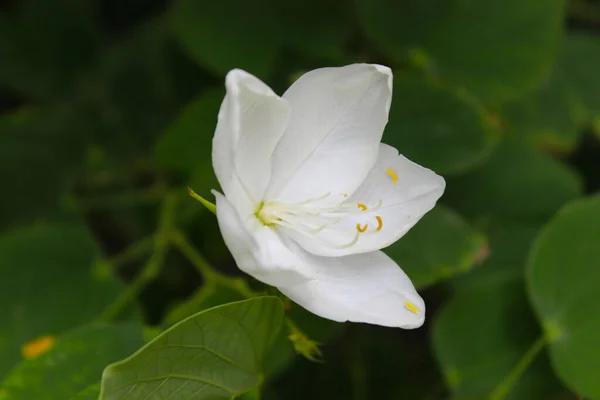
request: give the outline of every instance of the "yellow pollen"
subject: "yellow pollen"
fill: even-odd
[[[374,217],[376,218],[378,225],[376,229],[376,231],[382,230],[381,229],[383,225],[383,222],[381,217],[379,216]]]
[[[393,184],[397,184],[398,179],[397,175],[395,171],[391,169],[386,169],[386,171],[385,171],[392,179]]]
[[[368,226],[368,224],[365,224],[364,227],[361,228],[361,225],[358,223],[356,226],[357,231],[361,233],[365,232],[367,230]]]
[[[344,197],[348,197],[348,194],[346,193],[345,192]]]
[[[414,305],[411,303],[407,301],[405,302],[404,303],[405,307],[410,311],[416,314],[420,313],[419,312],[419,309]]]
[[[21,353],[25,359],[31,359],[36,357],[46,352],[52,348],[56,342],[56,338],[53,336],[43,336],[29,342],[25,344],[21,347]]]
[[[367,206],[361,203],[357,203],[357,207],[363,210],[363,211],[367,210]]]

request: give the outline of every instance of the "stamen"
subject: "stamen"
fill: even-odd
[[[420,313],[419,312],[419,309],[414,305],[411,303],[407,301],[405,302],[404,303],[405,307],[410,311],[416,314]]]
[[[368,224],[365,224],[364,227],[361,228],[361,227],[360,223],[357,223],[356,226],[357,231],[361,233],[363,233],[367,230],[368,226]]]
[[[348,194],[346,193],[344,193],[344,197],[348,197]]]
[[[385,171],[392,179],[393,184],[397,184],[398,179],[397,175],[395,171],[391,169],[386,169],[386,171]]]
[[[277,224],[286,227],[295,231],[305,236],[309,237],[314,238],[314,233],[308,228],[302,225],[297,224],[293,224],[285,220],[277,221]],[[341,245],[336,244],[322,240],[330,246],[334,248],[340,249],[344,249],[349,248],[355,245],[359,238],[359,234],[358,230],[352,240],[348,243]]]
[[[357,207],[363,210],[364,211],[368,210],[367,209],[367,206],[362,203],[357,203]]]
[[[376,229],[376,231],[380,231],[383,225],[383,222],[381,217],[379,216],[374,217],[376,218],[378,225]]]

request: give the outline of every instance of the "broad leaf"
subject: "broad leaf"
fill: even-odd
[[[100,391],[100,384],[98,383],[89,386],[75,395],[68,399],[70,400],[98,400],[99,395]]]
[[[283,41],[277,11],[271,0],[262,0],[250,2],[242,0],[208,1],[184,0],[175,0],[172,5],[169,14],[170,23],[175,36],[191,56],[201,65],[210,69],[219,75],[223,75],[233,68],[241,68],[263,77],[270,71],[274,65],[277,52]]]
[[[15,367],[0,385],[0,399],[21,400],[46,400],[67,399],[78,394],[99,379],[106,365],[132,353],[142,344],[142,335],[141,328],[138,324],[110,325],[93,324],[75,330],[59,337],[54,346],[48,351],[34,358],[23,361]]]
[[[485,237],[471,227],[458,215],[450,210],[437,205],[433,210],[427,214],[402,238],[397,242],[384,250],[391,258],[395,260],[411,279],[417,288],[422,288],[470,269],[486,251],[487,245]]]
[[[507,280],[518,278],[522,279],[525,272],[525,265],[530,248],[540,228],[540,224],[515,221],[504,220],[496,222],[488,228],[486,233],[489,240],[489,247],[487,255],[481,264],[467,273],[459,276],[451,283],[459,290],[487,284],[493,282],[500,283]]]
[[[282,323],[283,309],[281,301],[274,297],[260,297],[213,308],[183,320],[160,335],[130,357],[107,368],[103,374],[101,400],[114,400],[127,398],[168,397],[174,400],[191,398],[199,400],[206,399],[229,399],[250,391],[259,386],[263,378],[262,364],[265,354],[278,333]]]
[[[571,203],[563,208],[542,231],[535,244],[530,255],[527,278],[530,295],[536,312],[543,326],[550,348],[550,354],[556,371],[568,386],[583,397],[595,399],[600,399],[600,382],[597,377],[600,366],[600,315],[597,308],[600,303],[600,292],[597,287],[600,277],[600,197],[596,196],[591,198]]]
[[[433,0],[429,1],[359,0],[358,5],[360,20],[368,35],[384,52],[398,61],[407,59],[416,52],[424,53],[430,68],[452,82],[466,87],[483,98],[493,100],[503,100],[516,97],[525,91],[533,89],[550,70],[560,43],[562,31],[565,4],[565,0],[531,1],[511,0],[499,2],[494,0],[462,1]]]
[[[545,81],[540,89],[522,98],[503,107],[503,114],[510,132],[540,146],[554,148],[564,151],[572,151],[577,144],[582,132],[600,113],[600,77],[597,73],[600,68],[600,38],[582,33],[572,33],[566,36],[558,60],[550,77]]]
[[[579,176],[566,165],[542,152],[521,144],[507,141],[498,146],[487,162],[475,171],[455,179],[449,179],[444,199],[462,213],[472,218],[491,219],[517,219],[529,222],[537,222],[545,220],[568,201],[581,195],[582,185]]]
[[[394,96],[390,113],[390,119],[385,131],[383,141],[395,147],[406,157],[439,173],[458,173],[469,169],[484,160],[497,139],[497,134],[484,110],[476,103],[465,96],[421,79],[408,76],[396,75],[394,87]]]
[[[165,167],[172,170],[190,173],[197,170],[199,174],[205,174],[209,176],[213,175],[212,181],[216,181],[212,169],[211,155],[212,141],[217,121],[217,116],[224,94],[223,88],[204,92],[195,100],[186,107],[164,133],[157,142],[155,152],[160,163]],[[195,190],[201,190],[195,186]]]
[[[64,225],[60,226],[40,226],[22,229],[0,235],[0,319],[0,370],[0,378],[17,362],[21,359],[21,346],[40,337],[47,335],[57,336],[96,317],[117,295],[121,286],[112,276],[109,266],[98,261],[98,250],[93,240],[84,227],[77,225]]]
[[[493,282],[459,294],[448,302],[436,317],[433,332],[433,346],[447,383],[456,399],[469,400],[477,400],[487,398],[509,373],[533,343],[541,334],[530,309],[527,305],[527,300],[522,279],[513,279],[503,282]],[[509,393],[508,399],[559,399],[551,396],[561,393],[548,365],[547,357],[540,357],[521,377]]]

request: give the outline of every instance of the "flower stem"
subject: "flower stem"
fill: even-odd
[[[148,261],[134,281],[98,316],[97,320],[105,322],[112,320],[118,317],[128,305],[136,299],[141,290],[159,274],[161,269],[168,249],[169,241],[169,236],[172,230],[173,215],[176,203],[176,195],[167,195],[163,201],[160,213],[159,221],[157,230],[152,238],[152,245],[153,251]]]
[[[193,246],[182,232],[178,231],[171,233],[170,238],[171,242],[188,260],[196,268],[198,272],[205,281],[214,281],[217,279],[216,275],[218,274],[205,259]]]
[[[171,233],[170,238],[173,245],[178,248],[183,255],[192,263],[202,277],[206,282],[217,283],[230,288],[237,292],[244,297],[249,298],[257,296],[259,293],[252,290],[244,279],[231,277],[225,275],[214,269],[194,247],[184,234],[180,231]]]
[[[214,214],[216,215],[216,205],[213,203],[205,199],[201,196],[199,195],[190,188],[188,186],[188,194],[193,198],[197,200],[201,203],[210,211]]]
[[[503,400],[523,374],[539,353],[545,346],[547,342],[545,336],[540,336],[531,346],[515,366],[505,378],[495,389],[490,396],[490,400]]]
[[[140,240],[112,258],[110,259],[110,263],[115,270],[122,266],[136,259],[152,249],[154,242],[153,236],[149,236]]]

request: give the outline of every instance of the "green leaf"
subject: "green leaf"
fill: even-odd
[[[419,51],[426,58],[430,68],[438,71],[441,76],[454,83],[464,86],[484,99],[503,100],[513,98],[536,87],[551,68],[560,42],[564,17],[565,0],[555,0],[523,3],[519,0],[511,0],[500,2],[494,0],[458,1],[433,0],[429,1],[357,0],[359,18],[369,37],[388,55],[398,61],[406,60]]]
[[[219,88],[204,92],[195,100],[186,106],[173,123],[165,131],[156,144],[155,153],[159,162],[165,167],[172,170],[184,172],[200,171],[213,176],[211,156],[212,140],[216,126],[219,109],[224,96],[224,90]]]
[[[435,319],[432,338],[434,349],[447,383],[455,398],[463,400],[470,399],[477,400],[485,398],[500,384],[529,348],[540,335],[534,316],[528,306],[523,282],[520,278],[481,286],[460,294],[448,301]],[[550,399],[560,391],[559,386],[552,374],[545,357],[541,357],[526,370],[509,393],[508,399]]]
[[[84,389],[74,396],[70,397],[69,400],[98,400],[98,399],[100,392],[100,385],[101,384],[98,383],[91,385]]]
[[[567,385],[583,397],[600,399],[600,384],[597,372],[600,368],[600,316],[598,312],[600,301],[600,292],[597,287],[600,277],[600,197],[596,196],[568,204],[557,214],[543,230],[536,241],[530,255],[527,273],[527,281],[531,299],[535,310],[543,326],[550,348],[550,353],[555,370]]]
[[[421,219],[406,235],[394,244],[384,250],[391,258],[395,260],[411,279],[417,288],[422,288],[470,269],[486,251],[487,247],[486,238],[467,224],[460,216],[450,210],[438,205]]]
[[[217,74],[223,75],[233,68],[245,69],[258,76],[266,76],[274,66],[277,52],[283,41],[283,37],[275,4],[270,0],[261,0],[250,2],[242,0],[207,1],[185,0],[177,0],[172,3],[168,16],[172,30],[181,44],[200,65],[208,68]]]
[[[96,317],[117,295],[122,286],[112,277],[110,267],[98,260],[99,252],[93,239],[84,227],[77,225],[57,225],[55,226],[35,226],[6,233],[0,237],[0,321],[0,379],[17,362],[21,359],[20,346],[45,335],[57,336]]]
[[[351,38],[352,30],[352,8],[345,3],[337,0],[306,0],[301,2],[289,1],[274,2],[280,8],[279,13],[282,23],[285,43],[299,50],[307,55],[323,58],[328,60],[345,61],[344,51],[347,43]]]
[[[581,195],[582,191],[582,184],[578,175],[564,164],[538,150],[518,143],[506,141],[495,150],[486,163],[476,170],[463,176],[448,180],[447,189],[443,199],[463,214],[471,218],[490,219],[509,219],[536,222],[542,221],[549,217],[566,202]]]
[[[230,286],[224,285],[219,282],[205,282],[203,286],[199,289],[188,299],[172,308],[165,318],[165,324],[170,325],[174,324],[199,312],[220,305],[231,302],[243,300],[244,298],[239,291],[235,290]]]
[[[600,69],[600,37],[583,33],[576,32],[566,36],[564,45],[559,64],[571,85],[574,89],[579,100],[587,110],[589,119],[600,117],[600,77],[598,73]]]
[[[260,297],[213,308],[195,315],[173,326],[130,357],[107,368],[103,374],[101,400],[150,397],[154,395],[165,398],[170,396],[174,400],[188,398],[201,399],[230,399],[260,386],[263,374],[261,370],[265,354],[281,328],[283,313],[283,303],[276,297]]]
[[[540,89],[522,98],[503,107],[503,115],[511,132],[537,145],[565,151],[572,151],[580,138],[582,131],[595,117],[600,115],[600,78],[597,73],[600,68],[600,38],[582,33],[572,33],[566,36],[558,59],[551,76],[544,83]]]
[[[106,365],[132,353],[142,344],[141,335],[141,328],[138,324],[115,325],[107,325],[93,324],[70,332],[59,337],[54,347],[47,352],[35,358],[23,361],[13,369],[0,386],[0,399],[13,400],[47,399],[52,400],[69,398],[76,395],[98,380]]]
[[[526,260],[531,246],[540,228],[540,223],[528,223],[520,221],[509,221],[505,220],[494,222],[486,232],[489,240],[489,253],[481,265],[458,277],[453,281],[453,285],[460,290],[494,282],[499,283],[503,281],[518,278],[524,278]]]
[[[539,90],[520,99],[504,105],[502,112],[509,134],[543,148],[548,148],[563,151],[570,151],[574,149],[581,135],[581,129],[585,121],[585,111],[573,86],[569,82],[562,72],[557,70],[553,72],[552,76]]]
[[[394,87],[395,94],[390,113],[390,120],[386,128],[383,142],[394,146],[409,159],[443,174],[462,172],[483,161],[496,141],[497,135],[490,122],[490,118],[480,106],[462,94],[445,89],[424,80],[406,76],[396,76]]]

